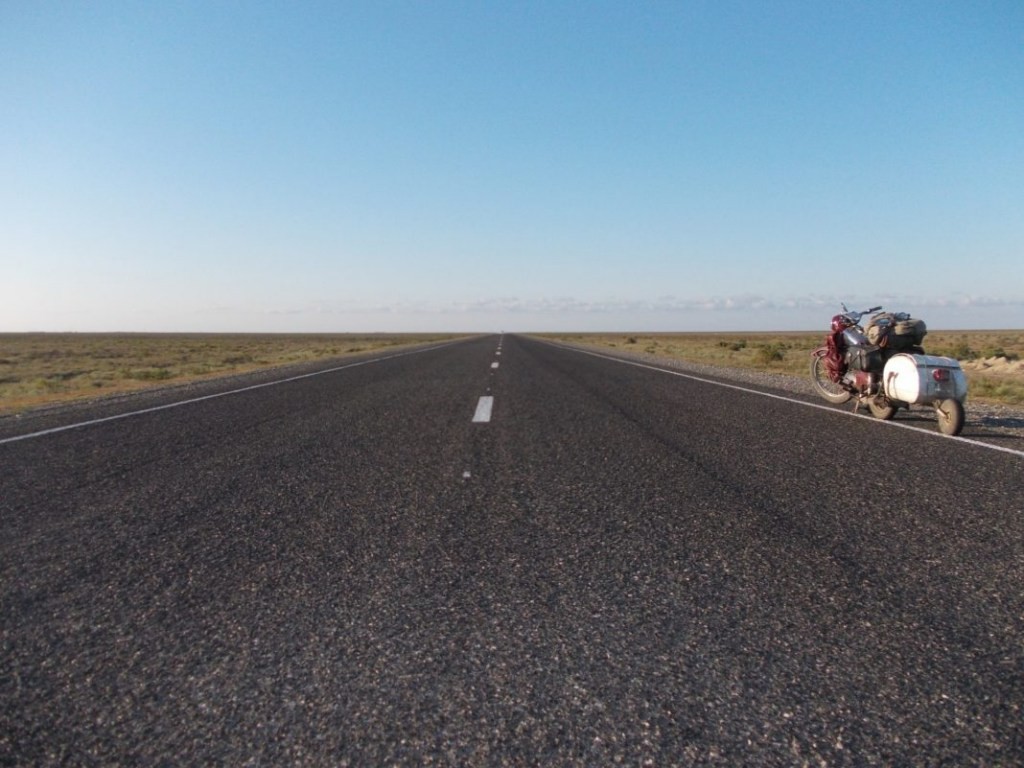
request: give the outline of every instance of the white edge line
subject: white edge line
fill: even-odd
[[[192,404],[313,377],[343,370],[443,348],[459,342],[455,341],[422,349],[411,350],[381,357],[358,361],[335,367],[248,386],[240,388],[142,409],[51,428],[30,433],[0,439],[0,445],[34,438],[145,414]]]
[[[760,396],[774,399],[824,411],[833,414],[863,419],[872,423],[886,426],[911,430],[932,437],[952,440],[1010,454],[1024,459],[1024,451],[1009,448],[969,438],[945,435],[935,431],[894,421],[880,420],[864,415],[798,399],[705,378],[691,374],[625,359],[550,341],[544,340],[542,342],[571,351],[637,367]]]

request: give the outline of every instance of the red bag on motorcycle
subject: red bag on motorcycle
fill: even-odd
[[[827,353],[823,358],[829,378],[835,383],[839,383],[847,368],[844,352],[846,347],[842,334],[842,328],[836,329],[835,320],[833,326],[833,331],[826,336]]]

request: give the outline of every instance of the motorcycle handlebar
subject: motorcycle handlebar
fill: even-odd
[[[881,305],[862,311],[852,311],[848,309],[844,303],[841,305],[844,311],[844,317],[852,324],[859,324],[864,316],[883,310]]]

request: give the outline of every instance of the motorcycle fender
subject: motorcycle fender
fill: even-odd
[[[965,400],[967,392],[966,377],[957,360],[951,358],[903,353],[892,356],[886,363],[883,373],[883,385],[886,396],[890,399],[910,404],[930,403],[946,399]]]

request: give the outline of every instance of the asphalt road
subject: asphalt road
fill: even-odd
[[[141,413],[136,399],[2,426],[0,439],[0,762],[13,765],[206,764],[263,765],[1014,764],[1024,762],[1024,455],[908,429],[617,362],[521,337],[493,335],[165,408],[186,394],[162,394]],[[102,417],[107,420],[15,440],[13,436]]]

